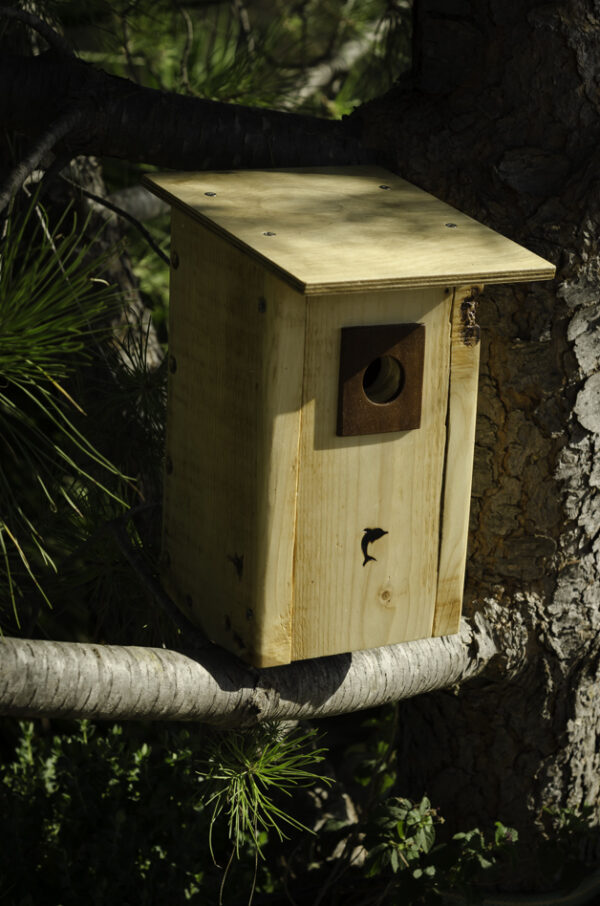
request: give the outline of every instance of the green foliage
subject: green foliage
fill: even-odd
[[[0,849],[0,874],[4,898],[14,906],[42,903],[78,904],[84,902],[101,905],[114,901],[140,904],[185,902],[200,883],[208,890],[218,888],[219,876],[212,870],[203,845],[208,829],[206,815],[198,796],[194,762],[197,741],[185,732],[164,734],[164,747],[142,743],[116,725],[103,731],[83,721],[71,733],[66,726],[60,735],[43,735],[31,724],[23,724],[13,761],[1,768],[0,801],[3,845]]]
[[[418,804],[404,798],[391,797],[379,805],[370,816],[364,830],[363,845],[366,851],[365,876],[387,882],[386,889],[389,894],[396,893],[412,904],[437,902],[450,891],[459,895],[467,902],[480,902],[483,896],[480,884],[484,875],[510,853],[519,838],[516,831],[496,821],[493,835],[488,838],[477,828],[456,834],[446,841],[436,843],[436,828],[444,822],[425,796]]]
[[[386,90],[410,62],[411,3],[406,0],[299,0],[276,0],[272,3],[249,0],[243,4],[220,2],[187,5],[161,0],[149,5],[138,0],[93,0],[85,5],[68,0],[55,0],[46,4],[68,29],[77,34],[80,56],[115,74],[153,87],[220,101],[256,106],[299,108],[322,115],[338,117],[350,112],[356,105]],[[351,68],[339,65],[302,100],[298,101],[299,90],[316,68],[337,58],[343,48],[358,40],[362,49]]]
[[[236,828],[235,847],[239,859],[228,867],[232,889],[252,890],[256,872],[261,890],[274,889],[276,882],[267,864],[255,865],[255,844],[260,836],[265,847],[269,832],[280,833],[279,822],[298,828],[303,825],[274,803],[273,793],[311,784],[318,777],[309,770],[322,756],[312,747],[313,733],[283,735],[272,727],[244,733],[221,733],[210,743],[208,764],[206,730],[162,728],[149,745],[147,728],[100,727],[85,721],[63,725],[61,733],[45,734],[37,723],[21,723],[13,755],[0,769],[0,887],[5,901],[13,906],[47,903],[77,906],[82,902],[103,906],[108,902],[144,904],[217,903],[224,871],[213,863],[207,844],[209,828],[218,839],[214,855],[222,863],[231,827]],[[213,789],[226,777],[225,785],[230,792],[247,783],[248,771],[262,787],[258,810],[265,819],[264,825],[247,812],[227,828],[233,808],[220,809]],[[236,796],[233,806],[239,810],[243,797]],[[221,753],[222,767],[215,760]]]
[[[238,857],[243,844],[249,841],[260,854],[272,831],[281,840],[286,838],[282,825],[309,832],[306,826],[282,809],[275,801],[283,795],[289,797],[294,788],[311,786],[317,781],[330,785],[330,779],[314,773],[310,768],[323,760],[324,749],[315,749],[313,744],[316,731],[286,733],[277,725],[269,725],[254,731],[225,733],[217,738],[211,747],[204,779],[208,781],[213,791],[206,802],[213,807],[211,823],[210,847],[214,857],[212,842],[212,830],[214,823],[224,816],[227,821],[229,838]]]
[[[431,807],[429,800],[425,797],[416,805],[404,798],[392,797],[380,805],[374,812],[369,822],[363,843],[367,851],[367,877],[376,876],[389,867],[394,874],[410,866],[410,862],[419,862],[421,855],[429,853],[435,841],[435,824],[442,821]],[[432,876],[432,865],[424,869],[418,867],[413,869],[413,877],[417,878],[424,874]]]
[[[35,197],[22,213],[13,213],[6,221],[0,249],[0,449],[0,583],[0,614],[10,607],[18,626],[18,602],[25,594],[23,582],[28,578],[47,601],[40,576],[56,569],[52,529],[62,514],[81,516],[86,490],[91,484],[123,507],[123,500],[115,486],[127,479],[87,438],[76,423],[85,413],[72,396],[69,381],[90,359],[89,344],[99,344],[107,335],[108,318],[118,307],[118,296],[100,275],[105,255],[95,256],[94,240],[85,238],[86,224],[80,225],[68,209],[54,226]]]

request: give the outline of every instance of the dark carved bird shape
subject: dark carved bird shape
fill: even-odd
[[[372,543],[388,533],[388,532],[380,528],[366,528],[362,531],[364,532],[361,542],[361,547],[364,558],[363,565],[364,567],[368,561],[375,561],[376,558],[368,554],[367,548],[370,543]]]

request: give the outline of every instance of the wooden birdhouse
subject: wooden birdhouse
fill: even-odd
[[[555,271],[551,264],[385,170],[370,167],[322,168],[296,170],[178,173],[151,176],[146,185],[173,206],[168,414],[163,537],[163,574],[166,587],[181,608],[211,639],[258,667],[457,632],[463,591],[475,426],[479,346],[474,302],[482,284],[550,279]]]

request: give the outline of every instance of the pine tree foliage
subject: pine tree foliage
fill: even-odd
[[[92,486],[110,499],[116,508],[126,505],[116,485],[126,477],[88,440],[80,425],[84,411],[73,395],[72,379],[77,371],[90,364],[93,347],[101,347],[109,337],[108,314],[120,304],[114,290],[101,275],[102,261],[94,257],[94,241],[68,208],[53,225],[36,196],[19,211],[14,207],[4,224],[4,234],[0,247],[0,443],[3,449],[0,458],[0,589],[0,614],[9,611],[19,627],[19,602],[26,594],[27,578],[47,604],[43,573],[56,572],[60,548],[60,520],[82,519],[86,496]]]

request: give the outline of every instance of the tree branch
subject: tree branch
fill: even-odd
[[[74,153],[102,155],[149,163],[175,169],[210,169],[278,167],[309,165],[339,165],[366,162],[367,158],[348,122],[215,102],[141,87],[128,80],[109,75],[75,58],[66,60],[50,53],[34,57],[0,56],[0,83],[8,89],[0,93],[0,121],[6,127],[36,135],[64,113],[65,105],[85,111],[77,136],[70,139]]]
[[[298,87],[291,91],[283,104],[287,108],[293,108],[298,107],[315,95],[318,90],[325,88],[337,75],[347,74],[354,65],[372,49],[375,43],[379,38],[379,23],[373,23],[360,37],[349,41],[342,46],[333,58],[328,59],[314,66],[305,72]]]
[[[48,44],[61,54],[70,57],[74,57],[74,53],[68,42],[54,29],[46,22],[36,15],[25,10],[2,6],[0,9],[0,17],[7,18],[11,18],[24,23],[28,25],[36,31],[45,39]]]
[[[27,178],[37,167],[44,156],[80,124],[83,115],[78,111],[71,111],[62,115],[59,119],[55,121],[45,133],[33,146],[22,161],[13,169],[0,189],[0,213],[7,205],[11,199],[24,183]]]
[[[170,266],[170,259],[162,250],[148,231],[133,215],[107,198],[101,196],[91,192],[67,177],[62,176],[62,179],[78,190],[81,194],[100,205],[116,214],[134,226],[140,233],[153,250],[163,261],[168,266]]]
[[[497,652],[488,624],[481,618],[472,624],[463,622],[460,634],[443,638],[433,638],[353,653],[297,662],[287,666],[254,670],[217,646],[191,653],[162,649],[1,638],[0,642],[0,713],[7,715],[120,720],[133,719],[196,721],[222,726],[248,726],[268,720],[313,719],[374,707],[456,684],[479,674]]]

